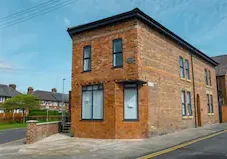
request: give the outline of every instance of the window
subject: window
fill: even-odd
[[[183,89],[181,93],[182,105],[182,115],[185,116],[186,116],[186,105],[185,96],[185,92]]]
[[[205,77],[206,85],[209,85],[208,80],[208,72],[206,68],[205,71]]]
[[[103,119],[103,85],[91,85],[87,86],[83,86],[82,89],[82,119],[87,120],[85,119],[94,120],[98,120]]]
[[[3,97],[0,96],[0,102],[3,102]]]
[[[209,84],[211,87],[211,73],[212,72],[208,71]]]
[[[213,102],[213,96],[208,94],[207,95],[207,103],[208,109],[208,113],[214,113]]]
[[[85,46],[83,50],[83,71],[86,72],[91,71],[91,46]]]
[[[123,65],[123,61],[122,48],[123,50],[122,45],[122,39],[117,39],[113,40],[113,67],[122,67]]]
[[[184,72],[184,59],[181,57],[179,57],[180,71],[180,77],[183,78],[185,77]]]
[[[138,118],[138,97],[137,84],[125,84],[124,87],[124,119],[127,120],[137,120]]]
[[[186,75],[186,79],[190,79],[189,65],[189,64],[188,60],[185,60],[185,65]]]
[[[189,92],[187,92],[187,101],[188,111],[188,115],[191,116],[192,116],[192,112],[191,99],[191,93]]]

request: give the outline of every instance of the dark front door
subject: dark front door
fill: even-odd
[[[200,101],[200,97],[197,93],[197,114],[198,120],[197,118],[198,122],[198,126],[201,127],[202,126],[201,117],[201,110]]]

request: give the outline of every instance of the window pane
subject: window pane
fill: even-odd
[[[189,68],[189,64],[188,60],[185,61],[186,73],[186,79],[190,79]]]
[[[208,109],[208,113],[210,113],[210,106],[209,95],[207,93],[207,103]]]
[[[82,94],[82,119],[92,119],[92,92],[90,91],[84,91]]]
[[[91,68],[90,63],[90,59],[84,59],[84,71],[89,71]]]
[[[184,67],[184,65],[183,58],[181,56],[179,59],[180,66],[183,67]]]
[[[182,91],[181,95],[182,105],[182,115],[186,115],[186,110],[185,105],[186,107],[185,98],[185,91]]]
[[[93,119],[103,119],[103,90],[97,90],[93,92]]]
[[[137,88],[131,88],[129,89],[125,88],[124,91],[124,119],[135,119],[139,118],[137,116],[138,110],[137,95]]]
[[[91,56],[91,47],[89,46],[90,47],[85,47],[84,50],[84,58],[90,58]]]
[[[188,111],[188,115],[191,116],[192,114],[191,100],[191,96],[190,92],[187,92],[187,99]]]
[[[116,39],[118,40],[114,40],[113,43],[113,51],[114,53],[118,52],[122,52],[122,40],[120,39]]]
[[[184,69],[182,68],[180,68],[180,77],[183,78],[184,76]]]
[[[210,95],[210,102],[211,104],[210,105],[212,114],[214,112],[213,103],[213,97],[214,96]]]
[[[208,71],[209,80],[209,84],[211,87],[211,73],[212,72]]]
[[[208,73],[206,69],[205,70],[205,77],[206,85],[208,85]]]
[[[94,85],[93,88],[93,90],[98,90],[98,85]]]
[[[122,54],[121,53],[119,54],[114,54],[114,66],[122,66]]]

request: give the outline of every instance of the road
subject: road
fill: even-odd
[[[153,158],[156,159],[227,159],[227,133],[225,133],[220,135],[201,141],[185,147],[171,152],[166,154],[161,155]]]
[[[20,129],[12,129],[0,131],[0,147],[1,145],[2,144],[10,142],[21,139],[26,137],[26,129],[24,128]]]

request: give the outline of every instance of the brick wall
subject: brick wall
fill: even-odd
[[[178,45],[167,37],[152,29],[142,22],[138,21],[138,38],[139,44],[138,48],[139,74],[139,79],[152,82],[155,86],[149,88],[149,116],[150,126],[149,131],[153,134],[157,133],[159,134],[166,133],[190,127],[195,127],[195,116],[193,90],[191,53],[184,48]],[[196,94],[200,95],[202,118],[202,125],[218,122],[218,113],[215,71],[212,66],[201,59],[193,55],[194,70]],[[182,117],[181,98],[181,90],[183,89],[191,92],[191,96],[193,117]],[[179,62],[179,56],[180,56],[189,61],[190,69],[190,80],[181,79],[179,75],[180,71]],[[208,116],[207,109],[206,92],[213,94],[214,112],[214,116]],[[211,71],[212,79],[212,87],[206,87],[205,82],[204,69],[207,68]]]
[[[59,122],[51,122],[41,123],[37,123],[37,121],[33,121],[35,120],[31,121],[27,121],[28,125],[27,127],[26,138],[26,143],[29,144],[30,144],[45,138],[51,135],[55,134],[59,132]]]

